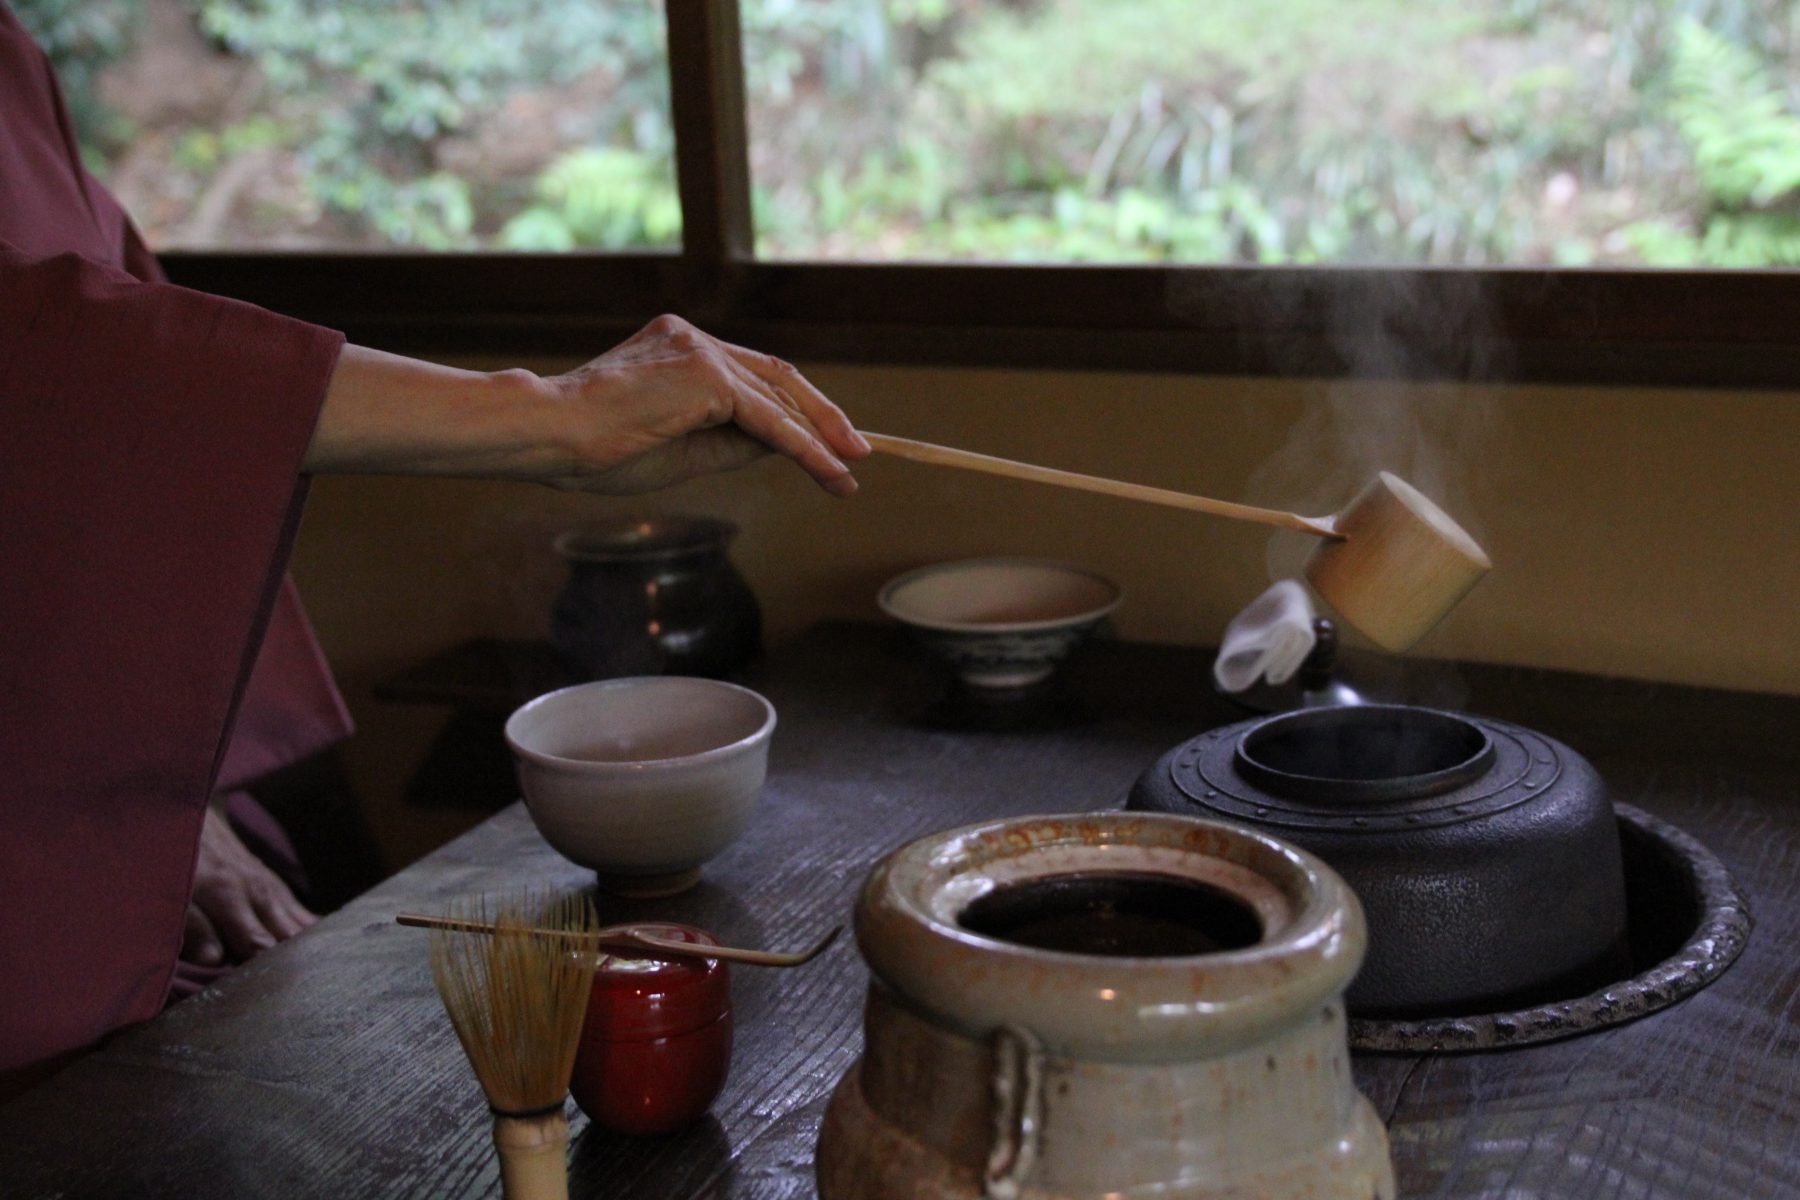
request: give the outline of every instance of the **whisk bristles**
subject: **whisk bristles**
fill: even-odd
[[[591,933],[599,924],[590,898],[577,894],[550,896],[528,893],[498,898],[491,909],[488,897],[452,906],[448,917],[494,923],[493,933],[432,930],[429,949],[434,982],[492,1110],[500,1116],[526,1116],[561,1109],[568,1088],[595,969],[595,956],[570,953],[569,933]]]

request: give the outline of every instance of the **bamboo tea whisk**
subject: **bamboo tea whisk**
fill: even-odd
[[[589,934],[599,926],[591,901],[586,896],[569,895],[549,900],[527,896],[504,898],[490,915],[486,899],[449,915],[460,921],[492,922],[492,932],[478,933],[434,929],[430,935],[430,959],[437,990],[495,1116],[494,1134],[506,1200],[568,1200],[566,1149],[570,1136],[565,1104],[596,965],[596,957],[568,953],[568,934]]]

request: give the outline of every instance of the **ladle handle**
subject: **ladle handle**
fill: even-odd
[[[1297,514],[1207,498],[1169,490],[1013,461],[970,451],[865,431],[864,436],[874,450],[911,461],[952,467],[1081,490],[1293,530],[1327,538],[1339,537],[1327,519],[1308,518]]]

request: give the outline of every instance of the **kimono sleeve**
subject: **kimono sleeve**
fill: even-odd
[[[157,1012],[179,947],[201,819],[243,688],[279,590],[304,494],[303,458],[343,340],[340,334],[246,305],[130,275],[74,255],[35,258],[0,240],[0,977],[0,1071],[41,1062]]]

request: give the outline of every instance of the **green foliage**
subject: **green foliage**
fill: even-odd
[[[1671,64],[1669,110],[1691,153],[1707,201],[1696,230],[1664,219],[1634,223],[1626,232],[1634,249],[1650,264],[1668,266],[1800,266],[1800,146],[1800,122],[1785,93],[1755,53],[1716,34],[1690,19],[1678,28]]]
[[[808,122],[803,66],[787,67],[780,85],[751,90],[764,101],[753,121],[781,128],[788,183],[759,193],[758,219],[765,251],[863,241],[879,256],[983,256],[972,227],[991,239],[991,255],[1200,261],[1497,262],[1583,249],[1580,236],[1539,230],[1538,191],[1557,172],[1601,173],[1617,129],[1642,124],[1638,90],[1575,67],[1593,29],[1563,13],[1520,15],[1509,4],[1431,5],[1412,0],[1291,0],[1276,12],[1265,0],[1021,0],[1017,3],[953,5],[933,24],[924,56],[895,52],[876,86],[838,100],[830,121]],[[843,28],[813,32],[836,40],[808,57],[774,35],[777,18],[801,0],[749,0],[751,63],[783,53],[821,70],[837,56],[920,44],[922,31],[898,26],[876,40]],[[927,176],[925,146],[952,167]]]
[[[616,102],[633,109],[649,98],[656,81],[630,69],[661,59],[660,13],[649,3],[576,4],[561,0],[460,0],[456,3],[343,5],[336,0],[202,0],[198,7],[202,28],[236,52],[253,57],[274,90],[285,95],[327,89],[371,113],[367,126],[389,136],[422,140],[462,129],[472,116],[522,82],[565,83],[598,66],[615,69],[633,84]]]
[[[255,115],[219,130],[201,127],[186,130],[175,145],[172,164],[187,171],[204,172],[212,170],[234,155],[258,149],[278,148],[284,145],[288,133],[280,123],[266,116]]]
[[[1789,0],[1206,0],[743,0],[759,250],[778,256],[1072,261],[1800,264],[1800,23]],[[164,205],[174,225],[216,183],[272,228],[331,243],[550,250],[673,244],[679,238],[660,3],[648,0],[181,0],[217,51],[248,65],[253,103],[173,131],[137,130],[98,103],[97,75],[129,50],[147,0],[11,0],[59,66],[90,148],[105,155],[153,145],[170,165]]]
[[[1022,0],[1011,4],[947,5],[934,16],[932,53],[910,60],[904,48],[921,40],[896,4],[885,5],[890,31],[870,38],[841,5],[839,26],[816,19],[807,35],[829,40],[808,55],[803,37],[777,27],[803,0],[750,0],[752,39],[786,33],[782,86],[763,87],[762,128],[780,123],[787,184],[758,189],[758,225],[765,251],[891,256],[1213,261],[1589,262],[1686,254],[1696,261],[1748,261],[1783,250],[1779,220],[1712,222],[1689,246],[1679,237],[1696,198],[1681,130],[1664,116],[1684,13],[1756,42],[1778,63],[1791,55],[1792,20],[1786,0],[1504,0],[1428,6],[1413,0],[1292,0],[1274,21],[1264,0]],[[808,125],[803,81],[839,58],[871,60],[884,46],[888,65],[874,88],[837,99],[832,121]],[[1765,157],[1748,165],[1765,192],[1779,179]]]
[[[144,0],[10,0],[9,6],[46,53],[57,72],[76,124],[92,138],[115,144],[129,136],[129,126],[106,110],[94,92],[98,74],[127,51],[143,14]]]
[[[559,158],[539,176],[536,186],[538,202],[511,219],[501,231],[498,242],[502,248],[525,251],[556,251],[587,247],[608,248],[668,244],[680,234],[679,200],[662,164],[642,154],[611,148],[577,149]]]
[[[475,216],[468,185],[462,180],[441,172],[400,183],[375,170],[354,170],[337,178],[322,176],[313,179],[315,193],[336,211],[363,215],[384,241],[394,246],[443,251],[468,246]]]
[[[441,250],[476,244],[482,217],[469,184],[437,166],[434,152],[445,140],[462,134],[521,88],[565,85],[603,69],[615,78],[598,123],[608,136],[631,144],[629,154],[667,157],[672,145],[662,64],[661,13],[652,3],[576,4],[561,0],[460,0],[456,3],[367,5],[349,9],[333,0],[200,0],[201,27],[233,51],[255,60],[287,123],[311,193],[327,210],[365,223],[385,242]],[[620,227],[615,223],[575,230],[578,245]]]
[[[592,136],[635,162],[660,162],[666,186],[671,153],[662,11],[654,0],[466,0],[345,6],[334,0],[187,0],[198,29],[218,47],[255,64],[261,84],[257,115],[217,129],[199,125],[181,132],[170,145],[169,164],[192,179],[182,189],[194,195],[237,154],[259,147],[277,151],[292,168],[311,205],[353,238],[361,232],[383,244],[447,250],[478,245],[507,219],[523,190],[491,186],[480,192],[438,162],[445,144],[470,133],[522,90],[563,87],[604,74],[607,86],[589,88],[582,98]],[[102,159],[124,147],[133,130],[99,103],[95,84],[101,71],[127,53],[142,23],[145,0],[13,0],[18,13],[56,66],[91,153]],[[643,202],[634,220],[593,223],[581,196],[629,182],[598,180],[579,163],[566,169],[578,244],[667,243],[677,235],[669,201]],[[564,187],[552,167],[543,186]]]
[[[969,111],[989,111],[1006,118],[1072,117],[1085,120],[1138,102],[1146,86],[1168,95],[1232,102],[1244,107],[1287,95],[1308,81],[1324,83],[1339,101],[1380,101],[1398,87],[1414,95],[1433,92],[1456,78],[1456,62],[1447,55],[1481,25],[1480,6],[1421,4],[1414,0],[1287,0],[1276,11],[1264,0],[1108,0],[1104,3],[993,5],[970,25],[958,44],[958,54],[935,63],[927,76],[962,97]],[[1337,115],[1347,124],[1369,114],[1341,108]]]
[[[1670,81],[1674,96],[1669,109],[1693,153],[1702,184],[1717,203],[1726,207],[1766,206],[1800,188],[1800,121],[1790,108],[1786,97],[1754,53],[1721,37],[1690,19],[1678,29]]]

